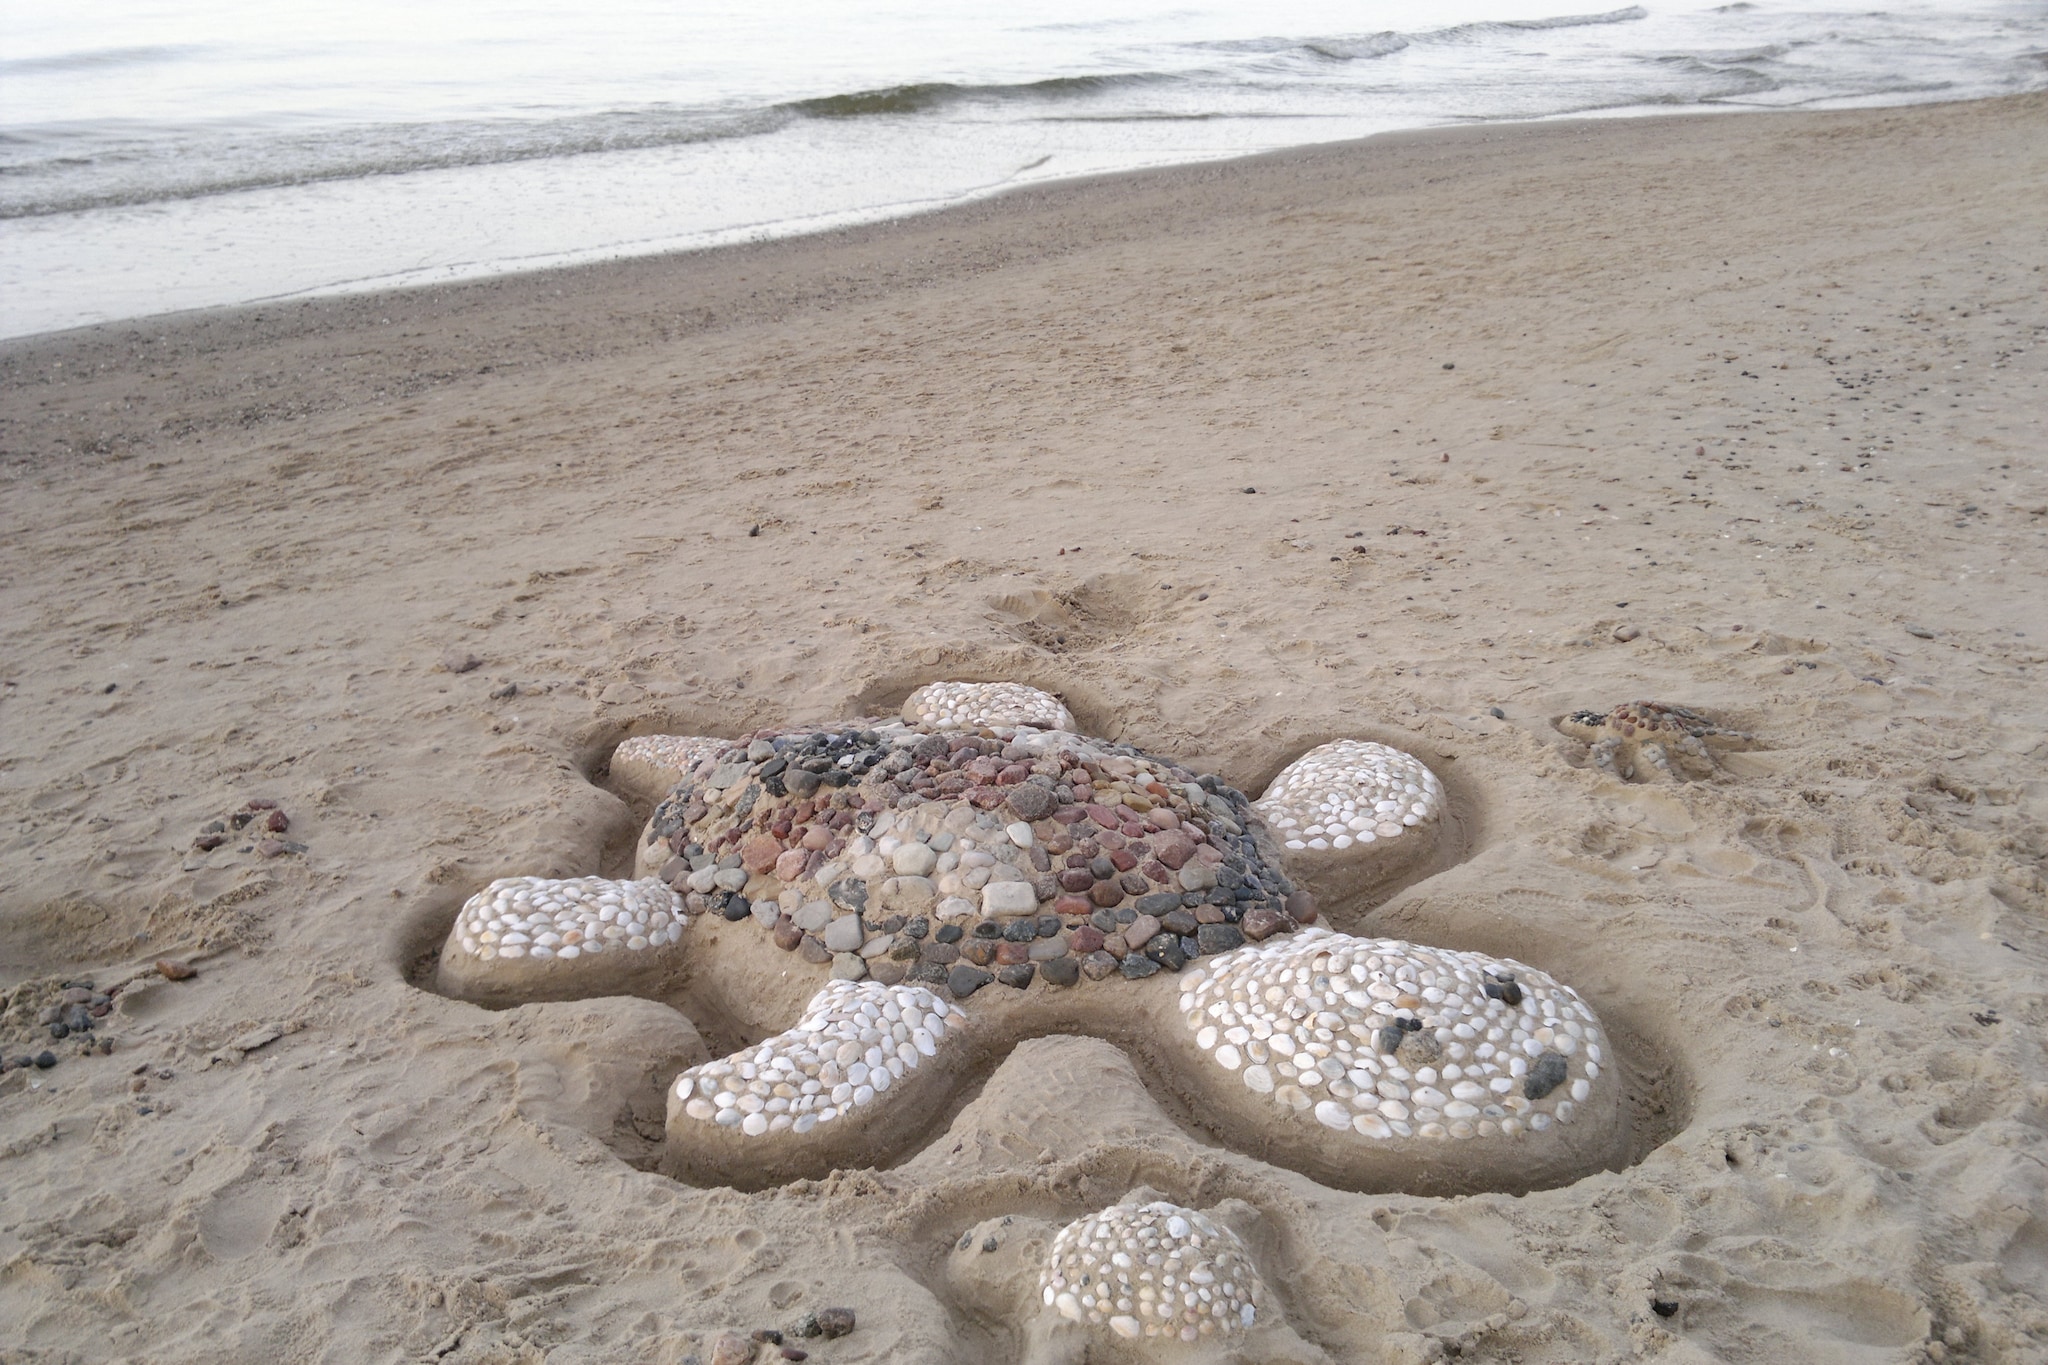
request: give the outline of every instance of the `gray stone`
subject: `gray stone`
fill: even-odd
[[[841,952],[834,955],[830,978],[844,980],[859,980],[867,975],[867,965],[864,959],[854,952]]]
[[[1017,881],[991,882],[982,889],[982,914],[987,915],[1017,915],[1035,912],[1038,902],[1036,890],[1029,882]]]
[[[1101,980],[1119,970],[1119,960],[1106,951],[1098,950],[1088,954],[1080,963],[1081,971],[1092,980]]]
[[[962,963],[952,967],[948,974],[947,984],[955,999],[965,999],[993,979],[991,974],[978,968]]]
[[[772,742],[765,739],[756,739],[750,743],[746,751],[746,757],[750,763],[764,763],[775,756],[775,750]]]
[[[858,950],[863,959],[871,959],[885,955],[895,943],[895,936],[891,934],[878,934],[864,942]]]
[[[1047,985],[1063,987],[1076,985],[1080,974],[1080,963],[1070,956],[1062,956],[1041,963],[1039,967],[1041,977]]]
[[[1065,956],[1067,949],[1066,937],[1062,934],[1053,938],[1039,939],[1032,943],[1029,950],[1030,960],[1040,963]]]
[[[740,763],[728,763],[718,766],[706,784],[709,789],[721,791],[734,785],[744,779],[748,774],[748,766]]]
[[[926,878],[936,866],[937,856],[928,846],[918,843],[906,843],[895,850],[891,860],[898,875],[903,877]]]
[[[808,932],[816,932],[825,928],[831,921],[833,914],[832,906],[827,901],[810,901],[801,906],[793,913],[792,918],[798,927]]]
[[[1028,782],[1011,788],[1006,802],[1013,812],[1025,821],[1035,821],[1049,816],[1059,802],[1053,792],[1042,786]]]
[[[827,949],[836,953],[856,952],[866,939],[866,932],[858,914],[841,916],[826,926],[822,936]]]
[[[1524,1079],[1524,1095],[1531,1100],[1541,1100],[1565,1082],[1568,1072],[1568,1063],[1564,1056],[1554,1051],[1547,1050],[1537,1058]]]

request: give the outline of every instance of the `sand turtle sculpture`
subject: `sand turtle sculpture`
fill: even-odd
[[[1611,1045],[1586,1001],[1542,971],[1506,957],[1340,933],[1321,925],[1306,881],[1342,896],[1411,872],[1430,857],[1447,816],[1444,787],[1419,759],[1383,745],[1342,740],[1302,755],[1253,800],[1220,779],[1129,745],[1084,735],[1057,697],[1015,684],[937,683],[913,693],[898,716],[721,738],[641,737],[622,743],[611,762],[617,784],[655,802],[631,880],[510,878],[489,884],[462,907],[440,953],[438,983],[443,993],[492,1005],[632,992],[675,1003],[711,1038],[755,1040],[680,1073],[670,1087],[663,1169],[683,1180],[752,1189],[890,1160],[934,1135],[967,1090],[1022,1038],[1061,1032],[1105,1037],[1140,1058],[1233,1146],[1337,1184],[1425,1193],[1542,1187],[1622,1160],[1629,1135]],[[1112,1307],[1132,1294],[1074,1290],[1077,1319],[1050,1278],[1052,1320],[1118,1351],[1167,1319]],[[1249,1275],[1234,1298],[1197,1279],[1172,1333],[1236,1337],[1260,1302]],[[1145,1217],[1168,1228],[1206,1226],[1179,1212]]]
[[[1719,771],[1716,749],[1745,749],[1755,744],[1754,735],[1723,727],[1702,713],[1672,704],[1643,700],[1621,703],[1605,713],[1589,710],[1573,711],[1557,723],[1561,733],[1585,743],[1591,764],[1629,782],[1707,780]]]

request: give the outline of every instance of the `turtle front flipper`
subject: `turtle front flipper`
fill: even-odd
[[[1008,682],[935,682],[916,689],[904,702],[900,715],[905,724],[926,732],[1024,726],[1040,730],[1071,732],[1077,728],[1075,718],[1057,696],[1028,685]]]
[[[464,903],[443,945],[435,981],[441,994],[492,1007],[507,1007],[531,1001],[576,999],[607,995],[662,996],[681,976],[686,918],[683,898],[659,880],[514,877],[495,880]]]
[[[651,804],[665,796],[696,763],[727,748],[733,741],[715,737],[653,734],[630,737],[619,744],[610,757],[609,770],[613,785],[629,798]]]
[[[924,986],[835,979],[814,995],[797,1025],[742,1051],[683,1072],[670,1087],[663,1171],[691,1182],[754,1189],[874,1164],[878,1158],[902,1150],[943,1110],[973,1061],[966,1013]]]
[[[1369,741],[1339,740],[1314,748],[1280,771],[1252,806],[1283,851],[1289,873],[1308,882],[1324,905],[1371,895],[1435,854],[1446,807],[1444,788],[1434,773],[1419,759],[1393,747]]]

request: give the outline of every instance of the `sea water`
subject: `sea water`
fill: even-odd
[[[0,26],[0,336],[205,306],[410,284],[782,235],[900,215],[1059,177],[1224,157],[1432,124],[1693,110],[1818,108],[1980,97],[2048,87],[2048,0],[1882,0],[1873,8],[1833,0],[1652,3],[1584,14],[1568,0],[1044,0],[1026,7],[957,0],[594,0],[578,5],[442,0],[79,0],[59,6],[7,0]]]

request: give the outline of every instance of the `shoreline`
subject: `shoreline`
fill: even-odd
[[[717,1340],[850,1305],[857,1330],[808,1347],[819,1364],[1017,1359],[1036,1330],[1010,1296],[1033,1262],[951,1248],[1158,1198],[1238,1226],[1298,1358],[1423,1364],[1448,1357],[2013,1364],[2039,1356],[2048,967],[2048,700],[2048,292],[2039,213],[2048,188],[2048,94],[1931,107],[1440,130],[1064,184],[825,236],[432,289],[199,314],[0,344],[0,1059],[51,1047],[55,1066],[0,1071],[0,1312],[37,1365],[439,1358],[449,1365],[710,1360]],[[919,684],[1007,678],[1056,692],[1084,729],[1257,792],[1313,745],[1359,737],[1414,753],[1442,780],[1450,834],[1385,889],[1314,886],[1328,928],[1526,963],[1596,1011],[1648,1150],[1551,1189],[1346,1190],[1208,1136],[1169,1055],[1109,1037],[1001,1033],[1045,999],[1002,996],[957,1104],[853,1170],[749,1193],[659,1175],[668,1084],[790,1019],[694,1018],[673,999],[606,997],[488,1011],[433,992],[433,965],[461,903],[501,876],[630,876],[650,805],[607,774],[628,734],[724,735],[893,712]],[[1695,710],[1747,738],[1675,777],[1603,766],[1566,718],[1645,697]],[[801,999],[826,973],[738,922],[682,939],[686,963],[760,1003]],[[41,1014],[78,980],[129,984],[95,1027],[111,1056],[50,1039]],[[207,832],[276,805],[275,848]]]
[[[379,327],[478,322],[526,331],[557,326],[577,309],[599,310],[631,327],[635,343],[659,342],[700,330],[763,321],[795,308],[849,306],[885,291],[1049,257],[1075,245],[1019,246],[1022,224],[1084,212],[1130,236],[1154,231],[1186,200],[1210,217],[1236,211],[1204,185],[1241,180],[1243,194],[1255,200],[1272,182],[1329,168],[1355,182],[1373,174],[1389,177],[1386,194],[1407,190],[1441,156],[1459,157],[1492,174],[1512,175],[1519,144],[1538,154],[1592,136],[1620,155],[1639,154],[1668,128],[1709,125],[1738,114],[1792,126],[1978,107],[2039,105],[2047,95],[2023,94],[1989,99],[1844,110],[1693,112],[1622,119],[1572,118],[1399,130],[1354,140],[1298,146],[1253,155],[1077,177],[1010,189],[942,208],[807,234],[472,278],[451,283],[320,295],[144,316],[0,339],[0,382],[27,383],[40,360],[105,367],[108,353],[143,339],[172,346],[286,346],[323,333],[377,337]],[[728,276],[750,279],[761,272],[796,278],[768,299],[731,287]],[[516,355],[463,356],[475,374]],[[254,380],[253,387],[276,388],[275,375]],[[314,346],[298,358],[309,364],[322,352]],[[295,403],[287,409],[301,415],[316,408]]]

